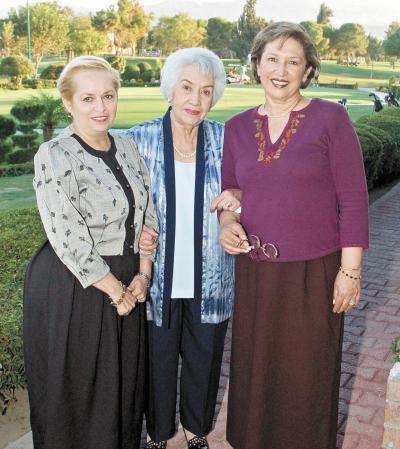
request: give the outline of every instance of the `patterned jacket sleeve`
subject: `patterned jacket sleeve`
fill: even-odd
[[[158,232],[159,228],[158,224],[158,220],[156,210],[153,202],[151,188],[151,181],[148,169],[145,162],[139,152],[137,147],[134,142],[136,156],[138,160],[138,164],[141,175],[143,180],[144,186],[148,193],[148,201],[146,209],[144,216],[144,224],[148,227],[153,229]],[[156,248],[150,256],[140,255],[141,258],[150,258],[154,263],[156,252]]]
[[[52,247],[61,260],[76,277],[84,288],[102,279],[111,269],[95,249],[93,241],[84,218],[78,210],[79,198],[79,190],[76,178],[76,164],[68,152],[61,149],[57,142],[47,142],[41,145],[34,159],[35,175],[33,183],[36,193],[38,207],[45,231]]]

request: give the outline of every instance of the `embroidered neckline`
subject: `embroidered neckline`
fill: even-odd
[[[269,151],[267,146],[273,146],[272,142],[268,142],[264,132],[264,126],[267,126],[267,121],[262,119],[255,119],[254,121],[256,128],[256,132],[254,136],[256,138],[258,146],[258,162],[263,162],[267,164],[279,159],[282,153],[290,142],[293,136],[297,131],[298,126],[305,117],[304,113],[298,112],[290,120],[289,118],[290,123],[280,142],[278,147],[275,151],[271,149]]]

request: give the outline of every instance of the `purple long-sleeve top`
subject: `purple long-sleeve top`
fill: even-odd
[[[361,148],[356,134],[345,108],[338,104],[314,98],[304,109],[291,113],[287,124],[278,140],[272,144],[268,130],[268,117],[258,114],[258,107],[247,110],[234,116],[225,125],[224,149],[222,167],[222,189],[237,188],[243,191],[241,217],[241,222],[247,233],[257,235],[262,243],[270,242],[276,245],[280,254],[276,261],[297,261],[318,258],[344,247],[368,247],[368,197]]]

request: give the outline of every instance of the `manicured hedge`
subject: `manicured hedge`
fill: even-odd
[[[366,168],[366,172],[372,174],[373,178],[369,179],[369,187],[384,184],[400,177],[400,108],[391,108],[372,115],[360,117],[355,124],[357,132],[359,133],[361,144],[363,150]],[[370,135],[367,139],[366,133],[372,134],[378,138],[383,147],[383,155],[380,145],[372,143]]]
[[[370,126],[361,124],[356,126],[356,130],[362,149],[368,189],[371,189],[377,181],[381,172],[385,155],[384,144],[374,132],[374,128]]]
[[[22,297],[24,273],[31,258],[45,238],[40,219],[36,208],[29,208],[25,209],[13,210],[0,213],[0,347],[0,414],[9,397],[13,394],[14,390],[25,386],[22,344]]]
[[[34,166],[32,161],[28,162],[15,164],[1,164],[0,167],[0,177],[18,176],[24,174],[29,174],[34,173]]]
[[[17,149],[7,154],[6,158],[6,162],[10,164],[18,164],[22,163],[31,162],[33,161],[34,153],[29,149],[25,149],[21,148],[23,149]],[[18,135],[14,137],[23,137],[25,138],[27,136]]]

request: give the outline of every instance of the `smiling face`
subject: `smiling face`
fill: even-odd
[[[73,123],[78,133],[89,136],[93,136],[106,133],[111,126],[116,116],[118,95],[110,75],[106,70],[81,70],[74,74],[73,79],[74,92],[71,99],[63,99],[64,104],[68,112],[70,112],[73,118]]]
[[[278,39],[266,44],[260,59],[257,65],[257,72],[264,89],[267,100],[269,99],[282,102],[289,101],[298,96],[301,84],[306,81],[307,77],[310,72],[311,68],[306,69],[306,60],[304,50],[301,44],[296,40],[291,37],[286,40]]]
[[[172,110],[174,118],[180,125],[191,127],[198,126],[204,118],[211,108],[213,95],[214,83],[212,74],[202,74],[195,67],[188,66],[183,69],[179,78],[174,87],[171,102]]]

